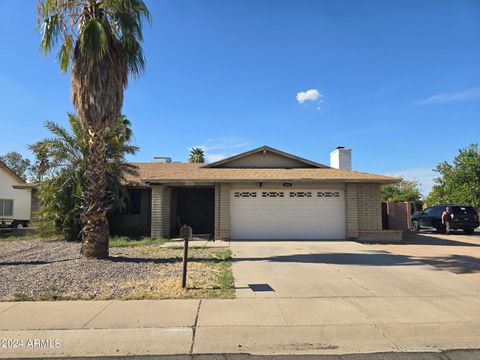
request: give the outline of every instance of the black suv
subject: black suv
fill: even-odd
[[[473,234],[475,228],[480,225],[477,211],[472,206],[448,205],[438,205],[429,207],[422,211],[414,213],[412,217],[412,230],[417,231],[422,228],[435,228],[438,232],[445,233],[445,227],[441,220],[442,214],[448,206],[450,208],[453,215],[452,229],[462,229],[465,234]]]

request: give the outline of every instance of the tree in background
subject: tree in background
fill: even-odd
[[[477,144],[471,144],[465,148],[461,149],[451,164],[445,161],[439,164],[434,171],[438,173],[438,177],[434,179],[435,184],[426,199],[427,205],[444,204],[455,204],[470,205],[478,209],[480,208],[480,150]]]
[[[188,162],[193,163],[205,163],[205,157],[204,150],[200,148],[192,148],[190,151],[190,156],[189,154]]]
[[[39,187],[39,195],[41,207],[39,215],[42,229],[53,229],[64,236],[66,240],[79,240],[82,226],[82,199],[88,185],[86,174],[89,153],[88,136],[79,118],[72,114],[68,114],[70,131],[52,122],[46,122],[45,126],[53,136],[42,140],[30,146],[37,158],[37,162],[46,166],[43,170],[44,178]],[[132,134],[130,122],[125,116],[121,116],[119,121],[113,123],[113,127],[108,127],[105,132],[105,150],[107,181],[106,202],[113,208],[118,209],[124,206],[124,199],[126,195],[121,184],[127,174],[135,174],[137,169],[126,161],[125,156],[135,154],[138,148],[129,144]]]
[[[86,135],[85,144],[88,151],[85,157],[83,203],[82,255],[86,257],[103,258],[108,257],[108,230],[106,194],[107,184],[107,164],[105,152],[105,132],[108,127],[115,128],[115,122],[119,119],[129,75],[137,76],[142,72],[145,62],[141,46],[143,21],[151,17],[143,0],[39,0],[37,5],[39,23],[41,31],[41,51],[48,53],[58,46],[57,59],[63,72],[68,71],[71,65],[72,78],[71,83],[73,104]]]
[[[420,189],[420,183],[416,180],[408,180],[403,178],[399,183],[385,185],[381,187],[381,198],[382,202],[412,202],[417,204],[422,200],[422,195]]]
[[[25,158],[19,153],[15,151],[11,151],[0,157],[0,161],[4,163],[21,178],[27,182],[30,172],[31,164],[29,159]]]
[[[35,159],[34,164],[30,166],[30,181],[35,182],[42,182],[49,168],[49,161],[47,152],[43,149],[37,149],[37,152],[35,154]]]

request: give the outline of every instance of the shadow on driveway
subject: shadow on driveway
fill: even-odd
[[[475,232],[475,235],[468,235],[468,239],[472,242],[466,241],[462,241],[457,238],[459,235],[451,234],[453,235],[442,235],[435,233],[430,233],[420,232],[416,236],[407,238],[402,244],[413,245],[421,245],[444,246],[453,246],[480,247],[480,238]],[[463,236],[467,237],[467,235]]]
[[[278,255],[263,257],[241,257],[236,256],[232,259],[234,263],[238,263],[248,261],[254,261],[284,263],[300,263],[313,264],[320,263],[336,265],[384,266],[417,266],[426,264],[434,267],[440,270],[446,270],[458,274],[463,274],[480,273],[480,258],[474,256],[453,254],[449,255],[426,256],[416,255],[404,255],[396,254],[386,251],[372,249],[365,253],[322,253],[300,254]],[[398,247],[403,245],[394,245]]]

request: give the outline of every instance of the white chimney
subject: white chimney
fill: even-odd
[[[352,151],[350,148],[346,148],[342,146],[340,146],[330,153],[330,166],[333,168],[343,170],[351,170],[352,168]]]

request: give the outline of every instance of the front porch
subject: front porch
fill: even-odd
[[[173,184],[167,185],[151,184],[152,194],[151,227],[151,236],[156,237],[173,238],[178,236],[180,227],[185,224],[192,227],[194,235],[208,239],[223,240],[228,240],[229,236],[229,208],[230,184],[193,184]]]

